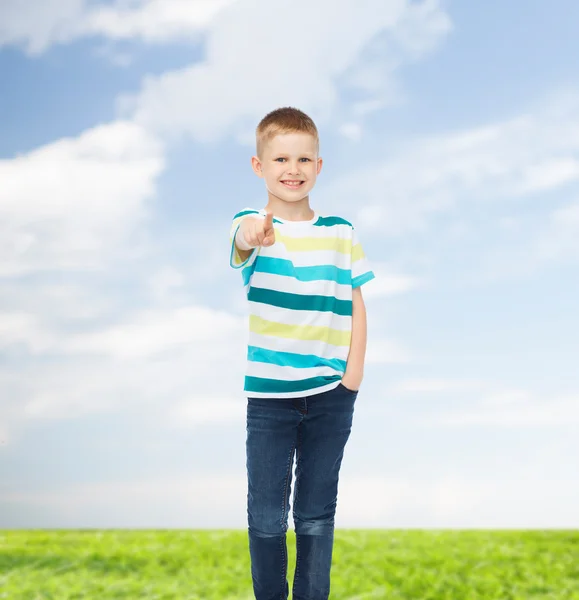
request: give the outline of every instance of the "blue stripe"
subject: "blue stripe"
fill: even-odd
[[[317,221],[313,224],[316,226],[328,226],[328,227],[336,225],[347,225],[353,228],[352,223],[340,217],[332,216],[326,217],[319,217]]]
[[[283,367],[287,366],[297,368],[317,368],[327,366],[343,373],[346,368],[346,361],[339,359],[327,359],[313,355],[306,355],[288,352],[273,351],[259,347],[252,346],[248,346],[247,360],[251,361],[277,365]]]
[[[245,378],[245,382],[244,391],[248,392],[269,393],[282,393],[306,391],[321,387],[337,381],[342,380],[339,374],[334,376],[323,376],[294,381],[288,381],[247,376]]]
[[[248,295],[248,301],[266,304],[273,306],[293,310],[324,312],[331,312],[337,315],[344,316],[352,316],[352,300],[340,300],[333,296],[301,294],[288,293],[270,289],[251,286]]]
[[[260,272],[292,277],[301,281],[316,281],[323,280],[334,281],[340,284],[350,285],[352,281],[350,269],[341,269],[333,265],[326,265],[302,267],[295,267],[291,261],[278,258],[266,257],[259,255],[251,269],[247,268],[242,271],[243,284],[247,285],[254,270]]]
[[[354,288],[358,287],[371,280],[375,278],[375,274],[371,271],[369,271],[356,277],[352,280],[352,288]]]
[[[234,215],[234,216],[232,219],[232,221],[239,217],[244,216],[250,214],[258,214],[260,213],[256,210],[244,210],[246,211],[242,211]]]

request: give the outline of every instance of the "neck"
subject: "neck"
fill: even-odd
[[[271,212],[276,216],[288,221],[306,221],[312,219],[314,215],[314,212],[309,204],[309,196],[297,202],[287,202],[270,195],[265,209]]]

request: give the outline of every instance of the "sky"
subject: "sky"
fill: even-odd
[[[246,528],[246,505],[244,368],[247,337],[247,309],[240,273],[229,267],[229,227],[234,214],[245,207],[262,208],[267,201],[264,183],[251,171],[255,126],[267,112],[285,105],[307,111],[319,128],[324,166],[309,200],[319,214],[342,216],[353,223],[377,278],[362,287],[369,324],[366,368],[341,469],[336,528],[579,528],[579,93],[579,3],[568,0],[475,3],[455,0],[295,0],[286,6],[264,0],[31,0],[2,0],[0,10],[0,528]]]

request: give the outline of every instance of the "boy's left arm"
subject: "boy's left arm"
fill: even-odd
[[[352,289],[353,296],[352,299],[352,333],[349,353],[347,363],[346,370],[342,378],[342,384],[347,388],[351,390],[358,390],[362,383],[367,340],[367,322],[365,305],[362,296],[361,286]]]

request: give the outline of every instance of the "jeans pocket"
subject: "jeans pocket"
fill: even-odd
[[[340,381],[339,386],[340,387],[344,390],[351,394],[357,394],[359,390],[352,390],[348,388]]]

